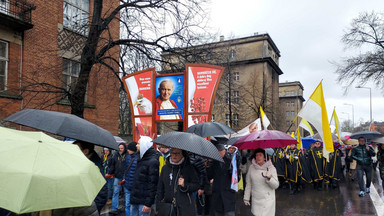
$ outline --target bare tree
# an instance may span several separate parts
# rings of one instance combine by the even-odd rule
[[[346,58],[340,63],[334,63],[337,67],[336,73],[338,74],[338,82],[342,83],[346,86],[351,86],[352,83],[364,84],[371,80],[377,87],[384,89],[383,81],[384,83],[384,14],[373,12],[369,13],[365,12],[360,14],[357,18],[353,19],[351,23],[351,27],[347,30],[343,36],[342,41],[345,44],[346,48],[354,48],[360,51],[356,56]]]

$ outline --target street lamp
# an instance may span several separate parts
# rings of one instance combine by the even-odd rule
[[[355,87],[358,88],[362,88],[369,89],[370,93],[370,123],[372,123],[372,103],[371,88],[370,87],[358,86]]]
[[[352,128],[354,128],[354,105],[353,104],[345,103],[344,104],[344,105],[348,105],[352,106]]]
[[[350,117],[349,113],[345,112],[340,112],[343,114],[349,115],[348,116],[348,127],[350,130]]]

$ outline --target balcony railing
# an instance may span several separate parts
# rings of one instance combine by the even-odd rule
[[[32,22],[31,17],[32,10],[36,9],[36,7],[32,4],[26,2],[22,0],[0,0],[0,13],[13,17],[27,23],[31,23]]]

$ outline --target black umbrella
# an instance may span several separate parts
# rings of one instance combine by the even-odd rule
[[[353,139],[358,139],[359,137],[363,137],[368,140],[375,139],[373,138],[383,137],[384,135],[376,131],[359,131],[361,132],[357,132],[350,135],[350,138]]]
[[[207,137],[219,135],[223,135],[235,133],[235,131],[223,124],[216,122],[205,122],[194,125],[193,125],[186,129],[185,132],[189,133],[193,133],[202,137]]]
[[[154,140],[153,141],[154,143],[163,145],[172,148],[176,148],[184,150],[201,156],[224,162],[217,149],[212,143],[205,139],[197,135],[191,133],[179,132],[173,131],[175,132],[170,132],[166,134],[162,135]]]
[[[224,144],[228,145],[232,145],[238,140],[244,137],[242,136],[236,136],[238,137],[233,137],[229,138],[227,142]]]
[[[27,109],[16,113],[3,120],[37,129],[58,135],[88,142],[93,144],[110,148],[118,150],[118,146],[112,134],[108,131],[86,120],[74,115],[65,113],[50,111],[31,109]]]

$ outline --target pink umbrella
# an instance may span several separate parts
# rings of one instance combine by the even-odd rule
[[[288,145],[297,143],[297,141],[289,135],[283,132],[275,130],[260,130],[262,131],[257,131],[245,136],[234,143],[234,146],[238,147],[240,149],[252,149],[263,148],[261,149],[270,148],[276,148],[288,146]]]

